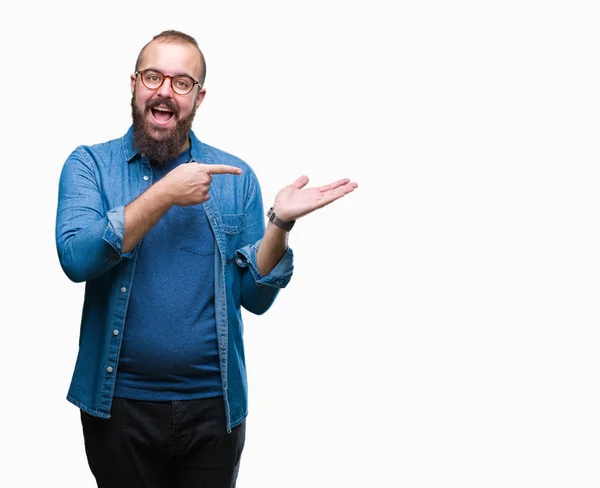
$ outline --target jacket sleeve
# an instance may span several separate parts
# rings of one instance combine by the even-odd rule
[[[257,251],[265,230],[264,211],[261,192],[258,182],[255,177],[245,204],[245,218],[243,242],[251,243],[235,251],[235,261],[238,266],[244,269],[242,284],[242,305],[246,310],[259,315],[267,311],[273,303],[280,290],[288,284],[293,274],[293,251],[289,247],[273,270],[267,276],[260,276],[257,265]]]
[[[73,151],[66,161],[60,174],[56,226],[56,243],[59,260],[62,268],[68,278],[75,282],[87,281],[98,276],[112,268],[124,257],[122,253],[122,242],[124,231],[124,205],[106,210],[99,177],[91,157],[84,147],[79,147]]]

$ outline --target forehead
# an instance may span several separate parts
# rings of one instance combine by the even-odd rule
[[[152,41],[145,49],[142,56],[142,60],[139,69],[155,68],[166,74],[189,74],[195,78],[199,76],[201,67],[200,55],[198,51],[193,45],[168,42],[164,42]]]

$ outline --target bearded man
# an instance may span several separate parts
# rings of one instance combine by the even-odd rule
[[[248,412],[246,370],[243,340],[242,308],[254,314],[264,314],[292,277],[293,257],[287,238],[296,220],[352,192],[358,185],[345,178],[321,187],[307,188],[308,178],[304,175],[278,192],[265,220],[260,185],[251,167],[241,159],[200,141],[191,129],[195,114],[205,97],[206,61],[194,38],[180,31],[162,31],[141,49],[131,79],[133,124],[122,138],[95,145],[77,147],[65,161],[60,177],[56,226],[57,253],[63,270],[72,281],[85,283],[78,354],[67,399],[80,409],[87,460],[99,488],[235,487],[245,436],[245,423]]]

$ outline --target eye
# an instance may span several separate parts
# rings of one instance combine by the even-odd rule
[[[161,73],[154,70],[147,70],[142,73],[144,82],[148,84],[154,85],[159,84],[162,82],[163,77]]]
[[[188,89],[191,85],[191,81],[190,81],[186,78],[176,78],[174,81],[176,87],[180,89]]]

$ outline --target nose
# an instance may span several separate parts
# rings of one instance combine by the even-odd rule
[[[171,77],[165,75],[163,81],[162,85],[156,90],[156,92],[160,97],[165,98],[172,98],[172,94],[173,94],[171,86]]]

